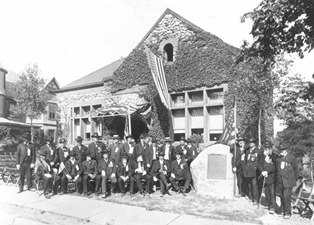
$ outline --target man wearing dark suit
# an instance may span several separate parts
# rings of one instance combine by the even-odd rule
[[[149,197],[150,193],[151,176],[149,174],[149,169],[146,165],[148,164],[143,160],[143,158],[142,154],[137,154],[139,155],[135,155],[135,160],[131,161],[131,163],[130,165],[133,172],[134,170],[133,177],[135,181],[141,196],[144,197],[145,195],[142,184],[142,180],[143,178],[146,182],[146,193]],[[131,183],[130,186],[130,193],[132,196],[133,192],[133,183]]]
[[[168,161],[171,162],[176,159],[175,154],[175,148],[171,145],[172,139],[169,138],[171,137],[166,137],[165,140],[165,144],[161,147],[161,151],[162,151],[164,155],[164,159],[166,160],[170,160]]]
[[[83,162],[83,196],[87,196],[88,191],[87,184],[88,186],[88,181],[91,180],[95,179],[97,174],[97,164],[96,160],[91,159],[91,156],[87,154],[86,161]],[[98,190],[95,190],[95,194],[97,191]]]
[[[31,136],[27,133],[24,133],[22,137],[23,141],[23,142],[18,145],[17,148],[16,159],[17,169],[19,170],[20,174],[19,185],[19,189],[18,193],[22,192],[23,190],[24,185],[25,177],[26,176],[28,190],[33,191],[32,186],[32,169],[34,168],[36,157],[36,155],[33,144],[30,143]]]
[[[123,150],[124,154],[127,154],[129,159],[129,161],[134,160],[135,153],[136,149],[136,146],[134,142],[134,139],[132,135],[128,135],[126,136],[127,142],[123,144]]]
[[[124,196],[125,194],[125,183],[129,180],[132,184],[133,186],[134,180],[133,176],[134,170],[133,171],[130,164],[128,161],[128,155],[124,154],[123,156],[122,154],[122,159],[117,168],[117,175],[119,188],[121,192],[121,195]]]
[[[161,196],[159,197],[162,197],[167,193],[169,196],[170,194],[167,188],[168,186],[167,177],[169,177],[171,170],[171,166],[169,162],[169,161],[164,159],[164,153],[159,151],[158,156],[159,159],[154,161],[153,164],[152,168],[150,172],[151,177],[152,177],[154,182],[157,182],[158,178],[160,182]]]
[[[152,145],[147,148],[146,164],[147,168],[151,169],[154,160],[158,159],[158,152],[160,152],[160,150],[158,146],[157,145],[157,140],[155,139],[152,140]]]
[[[82,181],[81,174],[83,173],[83,169],[81,164],[77,159],[76,161],[77,153],[73,151],[71,151],[70,154],[70,158],[65,163],[65,167],[62,171],[61,184],[61,192],[59,193],[60,195],[64,194],[67,190],[67,184],[69,180],[75,182],[77,195],[79,193],[81,189]]]
[[[119,143],[119,135],[113,135],[113,143],[109,146],[108,150],[110,155],[110,159],[113,159],[115,161],[116,165],[121,161],[121,157],[123,153],[123,145]]]
[[[144,152],[145,150],[148,146],[145,141],[145,137],[142,133],[142,135],[140,135],[140,141],[136,146],[136,153],[139,154],[143,154],[144,160],[145,160]]]
[[[38,159],[37,165],[35,169],[35,179],[36,181],[40,180],[44,180],[43,181],[44,194],[45,198],[50,199],[49,191],[52,187],[53,178],[52,175],[52,170],[50,166],[49,161],[45,158],[47,157],[47,153],[45,149],[41,149],[39,152],[40,158]]]
[[[175,149],[176,152],[182,152],[182,159],[186,161],[187,162],[190,156],[189,157],[189,152],[187,147],[186,145],[186,141],[182,136],[180,140],[180,145],[178,145]]]
[[[78,136],[75,140],[77,143],[78,144],[74,146],[72,150],[72,151],[76,153],[76,160],[77,160],[82,163],[83,162],[86,160],[86,157],[89,153],[88,148],[84,145],[82,144],[83,140],[81,136]]]
[[[187,147],[186,145],[188,152],[187,150],[188,154],[187,152],[188,156],[188,162],[187,160],[189,167],[191,163],[195,158],[196,158],[198,154],[196,146],[195,147],[192,143],[192,141],[189,137],[187,140]]]
[[[291,217],[291,202],[292,188],[297,185],[296,184],[296,180],[300,178],[300,173],[297,160],[296,157],[289,153],[288,152],[287,150],[289,146],[283,143],[282,142],[279,146],[280,154],[281,158],[278,158],[277,165],[277,171],[278,171],[277,175],[278,187],[280,191],[281,199],[281,206],[284,216],[285,219],[290,219]]]
[[[91,157],[93,159],[97,161],[102,158],[102,156],[100,152],[102,152],[106,150],[106,146],[103,142],[99,141],[100,135],[99,137],[98,133],[94,133],[92,136],[92,138],[93,142],[88,145],[88,148],[89,154]]]
[[[182,191],[185,193],[189,186],[191,181],[191,175],[188,168],[187,162],[183,159],[182,158],[182,153],[180,150],[176,152],[176,158],[171,164],[171,175],[170,179],[169,179],[174,189],[177,193],[180,191],[179,187],[177,183],[178,180],[185,180],[185,182],[184,187]]]
[[[42,151],[46,152],[46,156],[45,156],[47,161],[48,161],[51,166],[54,166],[54,163],[53,162],[56,154],[56,150],[55,149],[52,145],[53,141],[53,138],[51,137],[46,137],[46,144],[41,147],[40,150],[41,151]]]
[[[245,153],[245,155],[243,167],[243,171],[244,181],[245,181],[248,188],[249,196],[253,202],[254,205],[257,205],[259,199],[257,181],[257,172],[260,154],[260,150],[258,148],[255,144],[256,140],[250,138],[249,143],[249,148]]]
[[[104,153],[103,151],[103,158],[99,160],[98,161],[98,165],[97,167],[98,173],[96,177],[96,196],[99,189],[100,184],[101,184],[102,196],[100,197],[105,198],[109,195],[107,191],[107,184],[109,179],[110,181],[110,194],[112,194],[113,194],[114,189],[117,182],[116,173],[116,164],[114,160],[113,159],[109,159],[109,151],[105,151]]]

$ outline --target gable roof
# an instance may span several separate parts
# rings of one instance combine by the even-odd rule
[[[60,89],[60,85],[59,84],[55,78],[54,76],[53,78],[51,78],[47,79],[47,81],[44,87],[44,89],[48,88],[49,91],[54,91]]]
[[[111,78],[114,72],[123,62],[125,58],[122,58],[93,72],[69,84],[61,88],[57,91],[56,92],[70,91],[71,90],[85,88],[92,86],[104,85],[103,84],[104,80],[108,79],[112,79]]]
[[[189,25],[190,26],[194,29],[197,30],[204,31],[204,30],[188,20],[181,16],[175,12],[168,8],[165,11],[155,23],[152,27],[142,39],[139,43],[135,48],[136,49],[141,46],[141,45],[148,37],[151,33],[158,25],[161,21],[167,14],[171,14],[175,17],[180,20],[184,23]]]

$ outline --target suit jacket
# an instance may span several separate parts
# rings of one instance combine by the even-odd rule
[[[142,153],[140,154],[144,153],[145,150],[148,146],[148,144],[144,143],[144,146],[142,143],[138,143],[136,146],[136,153]]]
[[[273,184],[275,182],[276,168],[276,156],[273,154],[269,156],[270,161],[268,162],[266,161],[266,157],[265,155],[261,155],[258,167],[261,172],[263,171],[267,171],[269,176],[265,177],[265,183],[269,184]]]
[[[190,155],[188,147],[185,145],[183,147],[180,145],[178,145],[175,149],[175,150],[180,152],[184,155],[182,155],[182,159],[186,160],[187,161],[190,157]]]
[[[79,147],[80,146],[76,145],[73,147],[73,151],[77,154],[76,159],[77,160],[81,162],[84,162],[86,159],[86,157],[89,153],[88,148],[84,145],[83,144]]]
[[[165,159],[170,161],[171,162],[176,158],[175,154],[175,150],[174,146],[170,145],[169,147],[168,156],[166,153],[166,144],[165,144],[161,147],[160,151],[164,153],[165,154],[164,158],[165,156]]]
[[[129,156],[129,161],[134,160],[134,158],[136,151],[136,147],[135,143],[131,143],[129,146],[129,143],[124,143],[123,146],[123,152]],[[130,147],[131,145],[131,149]]]
[[[70,160],[67,160],[65,164],[65,168],[67,169],[63,169],[62,173],[65,175],[68,174],[73,178],[78,175],[80,176],[83,172],[83,168],[80,162],[77,160],[74,161],[74,165]]]
[[[153,160],[157,160],[158,158],[158,152],[160,152],[161,151],[159,147],[158,146],[154,147],[156,148],[155,150],[155,154],[154,156],[154,151],[153,146],[149,146],[147,149],[147,154],[146,161],[145,159],[146,164],[150,164],[150,168],[151,166],[152,168]]]
[[[110,154],[110,158],[114,160],[117,165],[121,160],[121,158],[123,151],[123,145],[119,143],[116,144],[114,143],[110,145],[108,151],[109,149]]]
[[[163,162],[162,167],[161,164],[160,160],[155,160],[154,162],[151,170],[150,173],[151,176],[157,176],[160,172],[165,171],[168,173],[166,174],[170,174],[171,170],[171,166],[169,161],[164,159]]]
[[[48,144],[44,145],[40,148],[40,151],[44,151],[46,154],[46,159],[49,163],[54,161],[54,159],[56,154],[56,150],[50,145],[46,145]]]
[[[293,155],[288,153],[285,157],[278,158],[277,162],[278,180],[277,178],[279,187],[283,187],[285,188],[292,187],[296,186],[296,181],[300,175],[300,173],[297,160]]]
[[[114,173],[115,175],[116,173],[116,164],[114,160],[112,159],[108,159],[107,163],[104,159],[100,159],[99,161],[98,159],[98,165],[97,170],[98,168],[98,173],[102,174],[100,173],[105,170],[106,176],[109,176]]]
[[[132,170],[129,161],[126,165],[125,167],[122,162],[120,162],[117,167],[117,177],[126,176],[131,177],[133,173],[133,171]]]
[[[30,164],[34,164],[36,160],[36,155],[35,150],[33,144],[29,143],[21,142],[17,147],[16,160],[16,164],[20,165],[23,163]]]
[[[100,152],[102,152],[106,150],[106,147],[104,143],[99,141],[98,140],[97,144],[94,142],[90,143],[88,146],[89,155],[90,155],[92,159],[98,160],[102,158],[102,156]]]
[[[130,160],[130,164],[132,175],[133,175],[139,172],[135,171],[135,170],[139,168],[138,162],[134,160],[132,160],[131,162]],[[147,172],[148,175],[149,173],[149,169],[151,168],[147,167],[147,163],[144,161],[143,160],[140,164],[142,169]]]
[[[174,160],[171,164],[171,173],[174,173],[176,176],[181,177],[186,173],[188,173],[189,172],[187,162],[183,159],[182,158],[179,162],[179,164],[177,160]]]
[[[188,161],[191,162],[196,158],[198,154],[196,146],[192,145],[191,145],[190,149],[187,145],[188,150],[188,154],[189,156]]]
[[[249,149],[245,152],[245,156],[243,166],[243,176],[249,178],[256,177],[256,173],[258,168],[260,153],[259,149],[256,147],[252,148],[254,149]]]
[[[65,163],[70,157],[69,158],[69,153],[70,153],[68,148],[66,147],[62,148],[64,147],[59,147],[56,151],[55,157],[53,162],[54,162],[55,165],[62,163],[61,162]]]
[[[35,180],[37,181],[41,179],[43,179],[44,175],[47,173],[51,174],[52,172],[51,168],[49,164],[50,162],[48,160],[44,160],[44,163],[43,160],[39,159],[36,160],[39,160],[39,164],[36,170],[35,175]]]
[[[97,162],[95,160],[91,160],[88,162],[89,161],[84,161],[83,164],[83,174],[86,175],[91,174],[96,175],[98,171],[97,170]]]

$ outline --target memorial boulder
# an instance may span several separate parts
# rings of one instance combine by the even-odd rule
[[[226,145],[220,144],[217,144],[210,146],[203,150],[191,164],[191,172],[195,188],[197,193],[201,195],[207,195],[216,197],[227,198],[232,198],[234,191],[234,176],[232,172],[232,155],[230,152],[230,147]]]

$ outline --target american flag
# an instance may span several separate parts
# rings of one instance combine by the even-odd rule
[[[152,75],[160,97],[162,102],[165,106],[165,107],[169,109],[170,104],[168,90],[165,75],[163,63],[163,60],[159,58],[151,52],[151,51],[145,44],[145,50],[149,67],[150,67]]]
[[[223,132],[220,137],[216,143],[217,144],[223,144],[231,146],[232,145],[236,143],[236,136],[237,132],[236,123],[236,101],[234,98],[233,105],[233,109],[231,113],[229,115],[226,120],[225,128],[224,128]]]

